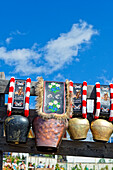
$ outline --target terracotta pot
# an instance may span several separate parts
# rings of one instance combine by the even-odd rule
[[[35,138],[37,150],[44,151],[57,151],[59,145],[63,136],[66,131],[67,125],[66,120],[50,119],[44,119],[40,117],[36,117],[33,122],[33,129],[35,134]]]
[[[12,142],[16,144],[21,143],[26,143],[27,138],[30,126],[28,118],[25,117],[20,115],[13,115],[11,116],[6,118],[5,123],[5,127],[6,141],[8,142]]]
[[[77,118],[73,118],[69,120],[68,127],[68,131],[70,135],[70,138],[75,140],[79,140],[86,139],[88,130],[89,130],[90,124],[89,126],[89,121],[87,119]]]
[[[96,141],[102,141],[107,142],[109,139],[113,131],[113,127],[112,123],[107,121],[107,120],[102,119],[98,119],[94,121],[91,123],[91,130],[93,135],[93,139]]]

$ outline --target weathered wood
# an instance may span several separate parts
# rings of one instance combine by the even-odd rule
[[[5,118],[6,120],[7,114],[7,106],[3,106],[5,107],[0,107],[0,122],[4,122]],[[31,124],[33,120],[37,115],[36,110],[37,109],[30,109],[29,112],[29,117],[28,117],[30,121]],[[92,114],[90,113],[87,114],[87,117],[90,123],[92,122],[93,118],[93,111]],[[107,116],[106,117],[106,119],[109,115],[107,113],[103,115]]]
[[[3,106],[5,107],[0,107],[0,122],[4,122],[5,118],[6,120],[7,114],[7,106]],[[37,115],[36,110],[34,109],[30,109],[29,112],[29,117],[28,117],[30,121],[31,124],[33,120]]]
[[[4,72],[0,72],[0,79],[5,79],[5,73]]]
[[[3,93],[8,94],[9,90],[9,80],[6,80],[0,79],[0,93]],[[87,98],[94,99],[95,99],[95,86],[93,85],[88,85],[88,89]],[[35,89],[37,82],[33,81],[31,83],[31,88],[30,95],[32,96],[36,96]]]
[[[3,93],[8,94],[9,90],[9,80],[4,80],[0,79],[0,93]],[[33,82],[32,80],[31,85],[31,94],[29,95],[34,96],[36,96],[35,91],[35,87],[37,83],[38,82]]]
[[[54,153],[48,153],[49,154],[73,156],[81,156],[90,157],[107,158],[113,158],[113,144],[109,143],[93,142],[79,141],[74,141],[62,140],[61,144],[58,151]],[[5,137],[1,138],[0,139],[0,150],[3,152],[16,152],[27,153],[40,154],[42,153],[40,152],[38,152],[36,147],[35,146],[35,139],[28,139],[28,142],[25,144],[21,144],[17,145],[13,144],[10,144],[6,142]],[[44,154],[46,154],[48,152],[42,152]]]
[[[62,140],[61,144],[58,151],[55,153],[50,153],[48,154],[62,155],[79,156],[94,157],[113,158],[113,144],[104,143],[96,142],[77,141],[74,141]],[[5,78],[5,74],[2,72],[0,72],[0,170],[2,170],[2,164],[3,156],[3,152],[13,152],[30,153],[39,154],[42,152],[38,152],[36,147],[35,146],[35,139],[28,139],[27,143],[25,144],[18,144],[20,145],[11,144],[7,143],[5,137],[3,137],[3,123],[7,116],[7,106],[4,106],[5,98],[5,94],[8,94],[9,88],[9,80],[4,80]],[[88,85],[88,89],[87,98],[90,99],[95,99],[95,86],[91,85]],[[29,118],[31,124],[35,116],[37,116],[36,111],[35,109],[30,109],[30,113]],[[35,88],[37,83],[32,81],[31,84],[31,96],[36,96],[35,92]],[[92,115],[90,114],[89,113],[90,121],[92,120]],[[43,154],[45,153],[47,152],[43,152]]]
[[[5,105],[5,94],[1,93],[3,94],[0,94],[0,107],[4,107]],[[4,122],[0,122],[0,137],[3,137],[4,131]],[[0,170],[2,170],[3,160],[3,152],[4,151],[0,150]],[[1,80],[5,79],[5,75],[4,72],[0,72],[0,79],[3,79]]]

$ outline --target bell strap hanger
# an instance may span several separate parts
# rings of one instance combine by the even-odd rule
[[[12,110],[13,94],[14,92],[15,82],[15,78],[13,77],[12,76],[10,80],[9,91],[8,100],[7,111],[7,115],[10,116],[11,116]]]
[[[94,117],[94,119],[98,119],[100,114],[100,105],[101,107],[100,100],[100,83],[98,81],[96,84],[96,111]]]
[[[100,115],[101,107],[101,98],[100,94],[101,96],[100,91],[100,84],[98,81],[96,84],[96,110],[95,114],[94,119],[98,119]],[[108,121],[111,121],[109,122],[113,121],[113,84],[111,83],[109,84],[110,92],[110,112]],[[106,112],[106,109],[105,110]]]
[[[83,118],[87,118],[87,107],[86,109],[87,103],[87,82],[85,81],[83,82],[82,91],[82,116]],[[73,108],[73,81],[70,80],[69,85],[70,100],[70,118],[72,118]]]
[[[70,117],[71,118],[72,118],[73,108],[73,103],[72,105],[73,101],[73,81],[70,80],[69,84],[69,88],[70,100],[70,107],[69,105],[70,111],[69,109],[70,115],[69,113]]]
[[[111,82],[110,84],[110,112],[109,121],[113,121],[113,84]]]
[[[9,91],[8,100],[7,111],[7,115],[10,116],[11,116],[12,112],[12,106],[14,94],[15,82],[15,78],[13,77],[12,76],[10,80]],[[27,78],[26,83],[25,98],[24,112],[24,116],[27,117],[29,116],[29,105],[30,91],[31,79],[29,78]]]

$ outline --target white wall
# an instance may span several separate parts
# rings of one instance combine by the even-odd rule
[[[52,164],[53,165],[55,166],[57,162],[57,159],[53,158],[40,157],[36,156],[29,156],[28,158],[28,162],[32,162],[32,165],[34,162],[36,167],[38,165],[41,160],[43,164],[44,162],[44,165],[48,166],[49,164],[51,168]]]

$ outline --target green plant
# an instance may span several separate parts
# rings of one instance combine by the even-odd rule
[[[56,170],[60,170],[59,164],[56,164],[55,169]]]
[[[108,165],[106,165],[105,168],[105,170],[108,170]]]
[[[93,170],[95,170],[95,165],[93,165]]]
[[[35,163],[33,163],[34,168],[35,167]]]
[[[49,158],[53,158],[53,155],[45,154],[44,155],[44,156]]]
[[[103,158],[101,158],[98,163],[105,163],[105,159]]]
[[[87,164],[84,169],[85,170],[89,170],[87,166]]]
[[[82,170],[82,167],[80,163],[78,168],[78,166],[77,164],[74,168],[73,166],[71,170],[76,170],[74,169],[78,170]]]

